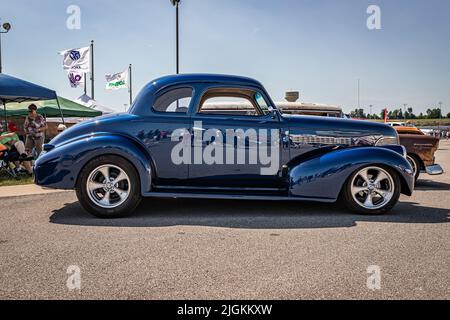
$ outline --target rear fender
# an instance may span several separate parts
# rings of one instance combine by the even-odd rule
[[[40,185],[52,188],[65,189],[74,189],[81,171],[88,162],[100,156],[109,155],[114,155],[122,157],[130,162],[136,169],[140,178],[142,193],[150,191],[152,178],[153,168],[152,160],[144,147],[137,142],[125,136],[112,134],[98,134],[94,135],[89,135],[57,147],[40,157],[35,164],[35,182]]]
[[[392,168],[399,173],[400,179],[402,183],[402,194],[411,195],[414,189],[414,179],[411,166],[407,160],[397,152],[381,147],[362,147],[360,148],[353,148],[334,151],[299,163],[289,169],[289,194],[292,196],[321,199],[326,200],[337,200],[342,189],[346,181],[354,172],[367,165],[384,165]]]

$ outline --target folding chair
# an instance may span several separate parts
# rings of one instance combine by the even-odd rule
[[[16,171],[12,168],[10,164],[16,162],[32,161],[33,157],[24,158],[20,156],[15,147],[13,146],[10,150],[6,149],[3,145],[0,145],[0,174],[5,173],[9,176],[15,179],[19,179],[19,177]]]
[[[18,178],[16,173],[14,169],[10,167],[11,157],[10,159],[11,154],[10,152],[6,150],[2,150],[2,148],[0,148],[0,174],[6,173],[6,175],[12,178],[16,179]]]

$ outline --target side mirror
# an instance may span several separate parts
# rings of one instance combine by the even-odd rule
[[[278,115],[277,114],[276,109],[271,106],[270,107],[269,105],[268,110],[272,117],[272,119],[276,119]]]

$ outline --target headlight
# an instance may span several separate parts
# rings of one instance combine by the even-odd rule
[[[391,137],[384,137],[377,141],[376,146],[393,145],[398,145],[400,144],[399,137],[397,136],[393,136]]]
[[[51,144],[44,144],[43,149],[38,158],[39,158],[43,156],[55,148],[55,146]]]

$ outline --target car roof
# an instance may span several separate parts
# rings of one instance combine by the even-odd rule
[[[222,83],[239,84],[257,86],[263,86],[260,82],[254,79],[247,77],[232,75],[214,74],[210,74],[197,73],[193,74],[188,74],[170,75],[158,78],[150,83],[159,87],[164,87],[167,85],[176,85],[174,84],[201,82],[209,83],[213,82]]]
[[[260,82],[254,79],[246,77],[233,75],[194,73],[190,74],[169,75],[161,77],[150,82],[144,87],[136,98],[135,102],[128,112],[132,114],[151,114],[152,112],[148,106],[153,105],[155,94],[169,87],[182,85],[199,84],[205,83],[206,84],[219,84],[250,87],[255,87],[263,91],[270,101],[270,97]],[[269,102],[273,105],[272,101]]]

